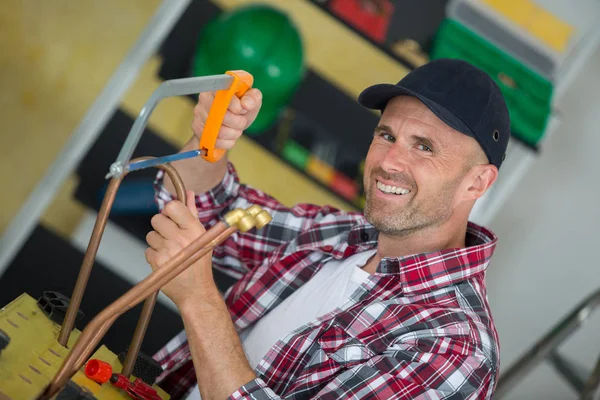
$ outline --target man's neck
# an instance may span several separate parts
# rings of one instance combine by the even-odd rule
[[[387,235],[383,233],[379,233],[378,238],[378,245],[376,254],[369,260],[363,269],[370,273],[374,273],[382,258],[396,258],[410,255],[436,251],[452,248],[458,248],[465,247],[466,228],[466,224],[457,227],[453,228],[445,226],[427,229],[403,235]]]

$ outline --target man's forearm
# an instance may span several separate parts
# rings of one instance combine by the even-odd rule
[[[256,378],[254,373],[248,362],[227,308],[216,287],[202,291],[204,292],[194,300],[190,300],[180,308],[197,377],[201,395],[203,400],[218,399],[225,399],[242,386]]]
[[[209,162],[200,157],[196,157],[172,162],[172,164],[177,170],[185,185],[186,189],[192,190],[198,194],[209,190],[215,187],[223,178],[227,169],[227,160],[225,155],[222,159],[214,163]],[[180,151],[183,152],[198,149],[199,145],[198,139],[194,136]],[[169,177],[165,176],[164,181],[165,187],[171,194],[175,195],[175,189]]]

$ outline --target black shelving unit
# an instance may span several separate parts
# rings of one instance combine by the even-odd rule
[[[268,150],[273,156],[282,160],[303,174],[308,179],[315,183],[352,207],[357,208],[356,198],[352,199],[347,198],[307,173],[281,154],[281,142],[289,139],[303,146],[308,153],[313,154],[357,184],[360,193],[362,182],[359,165],[364,160],[372,137],[372,133],[378,121],[377,115],[359,105],[355,98],[351,98],[312,69],[307,68],[306,74],[288,105],[288,111],[268,130],[259,135],[247,136]],[[159,53],[163,61],[158,73],[160,80],[178,79],[191,76],[191,65],[198,38],[204,25],[219,15],[222,11],[212,2],[192,2],[161,46]],[[283,124],[291,124],[290,129],[283,132]],[[195,104],[197,96],[189,96],[189,101]],[[291,120],[285,118],[285,114],[294,116]]]

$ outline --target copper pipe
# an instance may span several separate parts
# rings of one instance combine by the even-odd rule
[[[113,178],[109,184],[95,223],[93,230],[83,261],[65,317],[58,337],[58,341],[63,347],[67,347],[69,337],[74,325],[76,315],[81,303],[94,262],[97,251],[99,247],[101,238],[119,185],[122,178]]]
[[[129,378],[132,372],[140,350],[142,342],[146,332],[152,313],[158,297],[159,291],[156,291],[146,299],[142,310],[128,350],[124,361],[121,373],[128,378]]]
[[[76,316],[80,306],[91,272],[105,227],[118,189],[126,173],[121,176],[111,179],[106,191],[102,204],[99,210],[98,215],[80,270],[61,329],[59,334],[58,341],[63,347],[67,347],[70,334],[74,326]],[[186,195],[185,187],[178,173],[175,168],[167,164],[156,166],[167,173],[174,185],[178,198],[183,200],[184,204]],[[155,158],[153,157],[140,157],[131,161],[140,161]]]
[[[159,292],[157,291],[145,300],[145,303],[141,312],[128,350],[123,365],[122,374],[129,378],[133,370],[136,361],[148,326],[158,297]],[[173,171],[171,173],[167,172],[169,177],[176,176],[179,181],[174,181],[174,184],[178,198],[186,205],[186,192],[183,183],[175,169],[169,164],[164,164],[158,167],[166,171],[171,170]]]
[[[47,400],[54,396],[83,365],[94,349],[115,320],[126,311],[135,306],[167,283],[212,250],[216,246],[225,240],[238,229],[236,225],[229,227],[223,222],[218,222],[216,225],[183,249],[166,263],[128,291],[95,317],[82,332],[77,342],[50,383],[38,398],[40,400]]]
[[[94,333],[90,341],[82,351],[80,357],[75,361],[75,365],[79,365],[80,367],[84,364],[96,345],[106,333],[115,320],[127,310],[123,310],[121,313],[117,314],[103,322],[100,326]],[[167,283],[172,279],[206,254],[214,247],[220,243],[221,239],[217,241],[215,239],[208,244],[209,247],[202,248],[182,264],[174,271],[168,273],[165,278]],[[236,227],[231,227],[226,229],[223,234],[225,238],[235,232]],[[147,291],[141,294],[140,301],[147,297]],[[138,304],[137,303],[132,306],[130,308]]]

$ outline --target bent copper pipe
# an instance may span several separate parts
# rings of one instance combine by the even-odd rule
[[[158,297],[159,291],[156,291],[145,300],[143,308],[141,312],[129,347],[123,363],[121,374],[129,378],[133,371],[141,346],[142,342],[147,330],[152,313]]]
[[[111,180],[108,186],[101,206],[99,210],[98,215],[82,264],[61,329],[59,334],[58,341],[63,347],[67,347],[70,334],[74,326],[75,318],[83,297],[96,256],[105,227],[118,189],[126,173],[120,177],[116,177]],[[167,164],[156,166],[167,173],[174,185],[178,198],[183,200],[184,204],[186,194],[185,187],[180,177],[175,168]],[[131,161],[140,161],[155,158],[153,157],[141,157]]]
[[[52,381],[38,398],[46,400],[54,396],[83,365],[113,323],[118,317],[150,296],[194,263],[207,254],[216,246],[225,240],[239,228],[235,225],[229,227],[225,222],[218,222],[217,224],[181,251],[162,266],[153,272],[106,308],[93,319],[82,332],[78,340]]]
[[[146,299],[142,310],[128,350],[122,368],[122,374],[129,378],[132,372],[140,350],[142,342],[146,332],[158,297],[159,291],[157,291]],[[177,197],[181,201],[186,205],[186,192],[183,182],[175,168],[169,164],[162,164],[157,167],[165,171],[173,182],[176,191]],[[145,157],[144,160],[150,157]]]
[[[98,324],[99,328],[89,333],[92,335],[90,341],[81,352],[81,356],[74,363],[79,366],[73,373],[84,364],[96,345],[101,339],[116,319],[125,312],[136,305],[147,297],[151,292],[145,289],[136,299],[136,303],[132,305],[128,304],[124,305],[125,309],[113,315],[106,318],[104,322]],[[224,224],[221,222],[210,231],[206,232],[202,237],[204,239],[203,243],[209,243],[210,247],[206,247],[202,248],[189,259],[185,261],[182,265],[178,266],[176,271],[166,271],[166,281],[160,281],[158,288],[167,283],[176,276],[207,253],[220,242],[214,242],[213,237],[218,237],[222,231],[235,231],[236,227],[230,228],[223,228]],[[136,286],[137,287],[153,276],[154,272]],[[160,269],[166,269],[171,264],[167,264]],[[113,307],[121,298],[108,307]],[[130,294],[128,291],[122,298]],[[72,353],[77,354],[74,347]],[[159,277],[151,279],[162,279]],[[96,319],[102,315],[100,313]],[[136,288],[134,286],[130,291]],[[226,235],[229,236],[231,232]],[[210,235],[206,235],[210,232]]]

